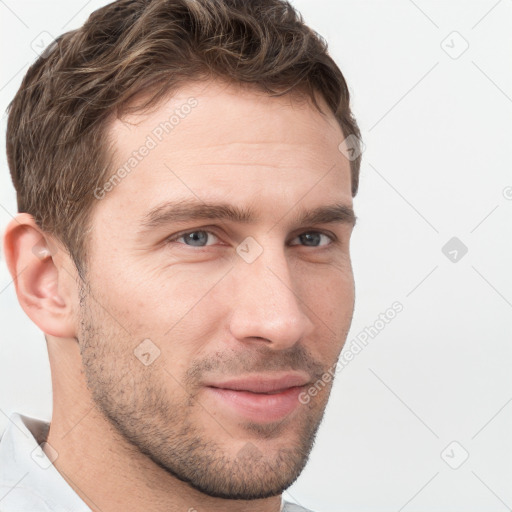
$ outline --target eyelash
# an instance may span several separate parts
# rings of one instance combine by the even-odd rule
[[[164,243],[169,244],[176,241],[181,238],[189,234],[194,233],[200,232],[209,234],[213,235],[218,238],[220,238],[215,232],[210,230],[204,229],[196,229],[188,231],[179,233],[171,236],[165,239]],[[329,247],[337,241],[337,237],[335,235],[318,230],[311,230],[309,231],[305,231],[295,236],[294,240],[302,235],[307,234],[318,234],[326,236],[330,239],[330,243],[322,246],[309,246],[303,245],[303,247],[310,247],[314,248]],[[195,247],[201,249],[209,247],[209,245],[201,246],[193,246],[182,243],[179,245],[183,245],[187,247]],[[300,244],[293,244],[296,245],[302,245]]]

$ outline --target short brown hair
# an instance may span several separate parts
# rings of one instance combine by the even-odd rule
[[[322,112],[315,99],[315,92],[320,92],[335,116],[345,136],[354,135],[359,143],[360,132],[350,109],[348,86],[339,68],[328,54],[325,40],[304,24],[302,16],[285,0],[119,0],[95,11],[81,28],[64,34],[29,68],[16,95],[10,105],[7,130],[7,152],[10,171],[17,194],[18,211],[30,213],[42,230],[57,237],[69,252],[81,276],[87,260],[86,241],[95,197],[92,192],[111,172],[111,154],[106,135],[107,120],[112,116],[121,116],[135,96],[144,91],[152,93],[142,108],[148,107],[187,82],[218,78],[241,84],[251,84],[271,96],[300,92],[310,97],[318,110]],[[352,195],[356,196],[361,156],[350,162]]]

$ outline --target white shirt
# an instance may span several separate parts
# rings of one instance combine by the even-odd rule
[[[57,470],[40,446],[46,439],[50,424],[15,413],[10,418],[4,434],[0,441],[0,512],[91,512],[91,510],[83,501]],[[286,501],[282,497],[281,506],[281,512],[312,512]]]

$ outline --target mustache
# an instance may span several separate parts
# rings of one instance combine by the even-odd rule
[[[327,365],[313,358],[311,354],[304,346],[298,344],[285,350],[277,351],[265,346],[249,348],[231,349],[216,352],[203,358],[194,360],[185,375],[185,384],[193,387],[211,375],[235,377],[252,373],[259,373],[276,371],[299,371],[307,373],[314,380],[320,379],[325,372]]]

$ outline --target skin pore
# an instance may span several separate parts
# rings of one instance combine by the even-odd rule
[[[59,455],[53,464],[93,511],[279,511],[281,493],[295,481],[304,467],[324,413],[332,383],[278,421],[251,420],[217,398],[205,385],[237,377],[301,373],[312,386],[336,363],[350,327],[354,304],[354,286],[349,247],[353,224],[350,215],[352,204],[349,162],[337,148],[345,136],[322,98],[318,98],[326,117],[309,103],[287,95],[275,99],[253,89],[213,81],[186,85],[149,112],[134,114],[112,122],[108,134],[113,143],[116,169],[122,167],[143,145],[152,146],[128,174],[117,182],[94,205],[85,283],[80,282],[70,257],[63,248],[44,258],[20,256],[41,238],[50,243],[51,238],[40,232],[28,214],[21,214],[8,226],[9,266],[16,274],[24,264],[30,268],[17,279],[18,298],[28,315],[47,335],[54,396],[53,414],[48,442]],[[192,97],[198,102],[169,132],[155,130]],[[327,206],[330,213],[299,220],[310,211]],[[192,219],[191,209],[202,214]],[[237,219],[230,208],[239,210]]]

